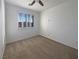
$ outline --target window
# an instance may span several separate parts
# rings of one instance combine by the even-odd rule
[[[19,28],[28,27],[33,27],[34,25],[34,16],[29,14],[19,13],[18,16],[18,26]]]

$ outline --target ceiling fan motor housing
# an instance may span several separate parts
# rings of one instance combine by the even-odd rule
[[[39,2],[39,0],[34,0],[37,2]]]

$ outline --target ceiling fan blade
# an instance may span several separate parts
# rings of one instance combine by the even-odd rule
[[[35,2],[35,0],[33,2],[28,5],[32,6]]]
[[[43,6],[44,6],[43,2],[40,0],[39,0],[39,4]]]

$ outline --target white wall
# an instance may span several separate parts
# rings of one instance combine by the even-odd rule
[[[4,58],[3,57],[4,50],[5,46],[5,41],[4,43],[5,39],[5,12],[4,14],[5,10],[4,6],[5,8],[4,4],[4,0],[0,0],[0,59]]]
[[[76,37],[78,36],[77,29],[77,21],[78,23],[77,16],[77,12],[78,14],[77,9],[77,2],[78,4],[77,0],[69,0],[61,4],[51,8],[43,12],[42,11],[41,18],[41,25],[40,23],[41,29],[40,28],[41,32],[41,36],[42,35],[49,38],[61,43],[66,45],[77,49],[78,38]]]
[[[16,6],[6,3],[6,25],[7,23],[6,28],[7,36],[6,34],[7,39],[6,42],[9,43],[23,39],[25,39],[33,36],[38,35],[39,29],[39,13],[31,10],[26,9]],[[20,30],[18,30],[17,21],[17,19],[18,21],[17,16],[20,11],[21,13],[22,11],[29,14],[33,14],[35,17],[34,22],[35,20],[34,25],[34,27],[28,27],[30,28],[26,27],[28,28],[24,28]]]

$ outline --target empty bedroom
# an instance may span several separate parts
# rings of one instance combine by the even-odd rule
[[[78,0],[0,0],[0,59],[78,59]]]

